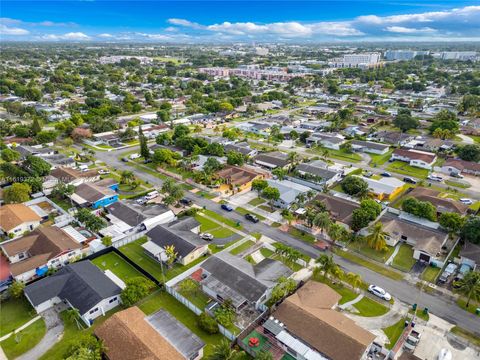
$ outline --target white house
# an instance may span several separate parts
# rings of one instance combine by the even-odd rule
[[[437,158],[435,154],[427,152],[415,150],[407,149],[397,149],[392,153],[391,160],[396,160],[403,161],[408,163],[412,166],[431,170]]]
[[[28,231],[32,231],[40,225],[41,217],[30,207],[23,204],[8,204],[0,207],[0,232],[12,239],[17,238]]]
[[[310,191],[313,191],[312,188],[303,185],[287,180],[276,180],[268,179],[267,181],[269,187],[277,188],[280,193],[280,199],[273,201],[273,205],[282,208],[289,208],[297,199],[300,194],[305,194]]]

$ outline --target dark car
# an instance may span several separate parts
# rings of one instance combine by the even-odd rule
[[[193,201],[189,199],[185,198],[181,198],[183,199],[179,200],[179,203],[186,206],[189,206],[193,204]]]
[[[129,162],[129,159],[125,157],[124,156],[121,160],[124,162]]]
[[[221,207],[224,210],[229,212],[233,211],[233,209],[230,205],[226,204],[222,204]]]
[[[259,220],[256,216],[249,213],[248,212],[245,216],[246,219],[254,223],[258,223],[259,221]]]
[[[404,177],[403,180],[404,182],[412,184],[417,184],[417,181],[412,178],[408,177]]]
[[[382,172],[380,175],[384,177],[391,177],[392,175],[388,172]]]

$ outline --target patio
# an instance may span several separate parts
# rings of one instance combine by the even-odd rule
[[[251,331],[246,337],[241,340],[243,347],[251,352],[257,354],[261,352],[270,352],[274,360],[289,360],[294,358],[285,352],[282,348],[277,345],[276,339],[271,336],[264,333],[263,326],[259,326]],[[256,341],[258,342],[253,347],[251,342]]]

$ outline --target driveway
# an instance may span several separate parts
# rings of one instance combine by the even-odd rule
[[[462,139],[462,143],[467,144],[474,144],[474,140],[470,137],[462,134],[458,134],[457,136]]]
[[[33,348],[21,356],[16,359],[18,360],[35,360],[39,358],[44,354],[54,345],[61,339],[64,330],[64,326],[62,321],[59,316],[57,311],[53,308],[51,308],[42,313],[41,315],[44,319],[46,324],[47,331],[45,335],[39,343]]]

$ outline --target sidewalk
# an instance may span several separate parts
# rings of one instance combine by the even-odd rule
[[[11,332],[5,335],[0,338],[0,342],[8,338],[13,334],[24,329],[35,322],[36,321],[40,319],[41,317],[42,316],[38,315],[37,316],[27,322],[18,328]]]

